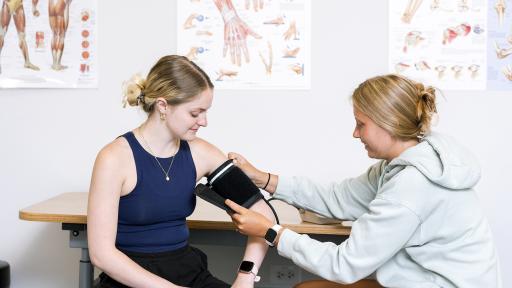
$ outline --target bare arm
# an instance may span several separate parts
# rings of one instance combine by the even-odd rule
[[[207,176],[228,159],[224,153],[210,143],[198,138],[190,143],[193,156],[197,171],[198,180],[205,176]],[[260,267],[268,249],[268,246],[262,238],[256,237],[249,237],[243,259],[254,262],[256,267]],[[257,211],[272,222],[276,222],[274,216],[271,210],[263,200],[260,200],[251,207],[250,210]],[[246,285],[253,285],[254,275],[250,274],[238,273],[237,278],[232,287],[249,287]]]
[[[98,155],[94,166],[89,193],[87,222],[88,230],[88,241],[89,251],[92,263],[117,281],[131,287],[179,287],[144,269],[115,247],[115,243],[118,218],[118,210],[121,193],[126,177],[126,159],[130,159],[127,153],[131,153],[127,148],[128,143],[123,143],[124,139],[118,139],[103,148]]]

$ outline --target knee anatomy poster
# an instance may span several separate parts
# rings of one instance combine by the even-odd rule
[[[389,70],[393,72],[403,74],[412,78],[423,81],[442,89],[473,90],[512,90],[512,37],[512,0],[391,0],[389,4]]]
[[[310,59],[310,0],[278,0],[272,1],[258,0],[178,0],[177,27],[177,53],[186,56],[205,70],[211,78],[217,88],[224,89],[309,89],[311,68]]]
[[[0,19],[1,24],[0,37],[0,88],[90,88],[97,87],[98,74],[97,55],[97,37],[96,24],[97,0],[84,1],[72,0],[1,0]]]

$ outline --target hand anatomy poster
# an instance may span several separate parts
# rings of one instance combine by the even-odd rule
[[[273,1],[255,0],[179,0],[178,4],[177,23],[177,38],[178,54],[186,56],[205,70],[211,78],[217,88],[224,89],[309,89],[311,68],[310,59],[310,0],[277,0]]]
[[[98,74],[97,55],[97,33],[96,28],[97,14],[97,0],[78,1],[74,0],[1,0],[0,18],[1,22],[0,39],[0,88],[88,88],[97,87]]]
[[[435,0],[390,0],[389,5],[389,70],[429,84],[442,89],[472,89],[477,90],[486,89],[487,75],[487,59],[486,55],[487,47],[487,0],[449,0],[445,1]]]

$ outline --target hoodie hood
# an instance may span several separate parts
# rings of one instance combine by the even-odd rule
[[[463,190],[471,188],[476,185],[480,178],[480,167],[474,155],[452,138],[441,134],[433,132],[422,139],[420,143],[404,151],[401,155],[394,159],[389,163],[390,169],[394,166],[413,166],[419,170],[423,175],[436,184],[452,190]]]

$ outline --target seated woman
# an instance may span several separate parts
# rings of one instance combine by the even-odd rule
[[[202,251],[188,245],[189,233],[185,218],[194,212],[196,201],[194,190],[196,182],[213,171],[226,160],[227,156],[214,146],[195,135],[199,129],[207,126],[207,111],[212,105],[213,85],[206,73],[185,57],[172,55],[163,57],[152,67],[146,79],[134,77],[125,87],[126,103],[132,106],[140,106],[149,115],[142,124],[106,145],[98,154],[93,170],[88,205],[88,242],[92,263],[103,271],[99,287],[230,287],[226,283],[212,276],[207,267],[207,257]],[[253,263],[252,271],[243,271],[237,274],[233,287],[253,287],[256,274],[268,247],[262,239],[250,236],[243,260]],[[261,199],[250,208],[273,219],[272,211]]]

